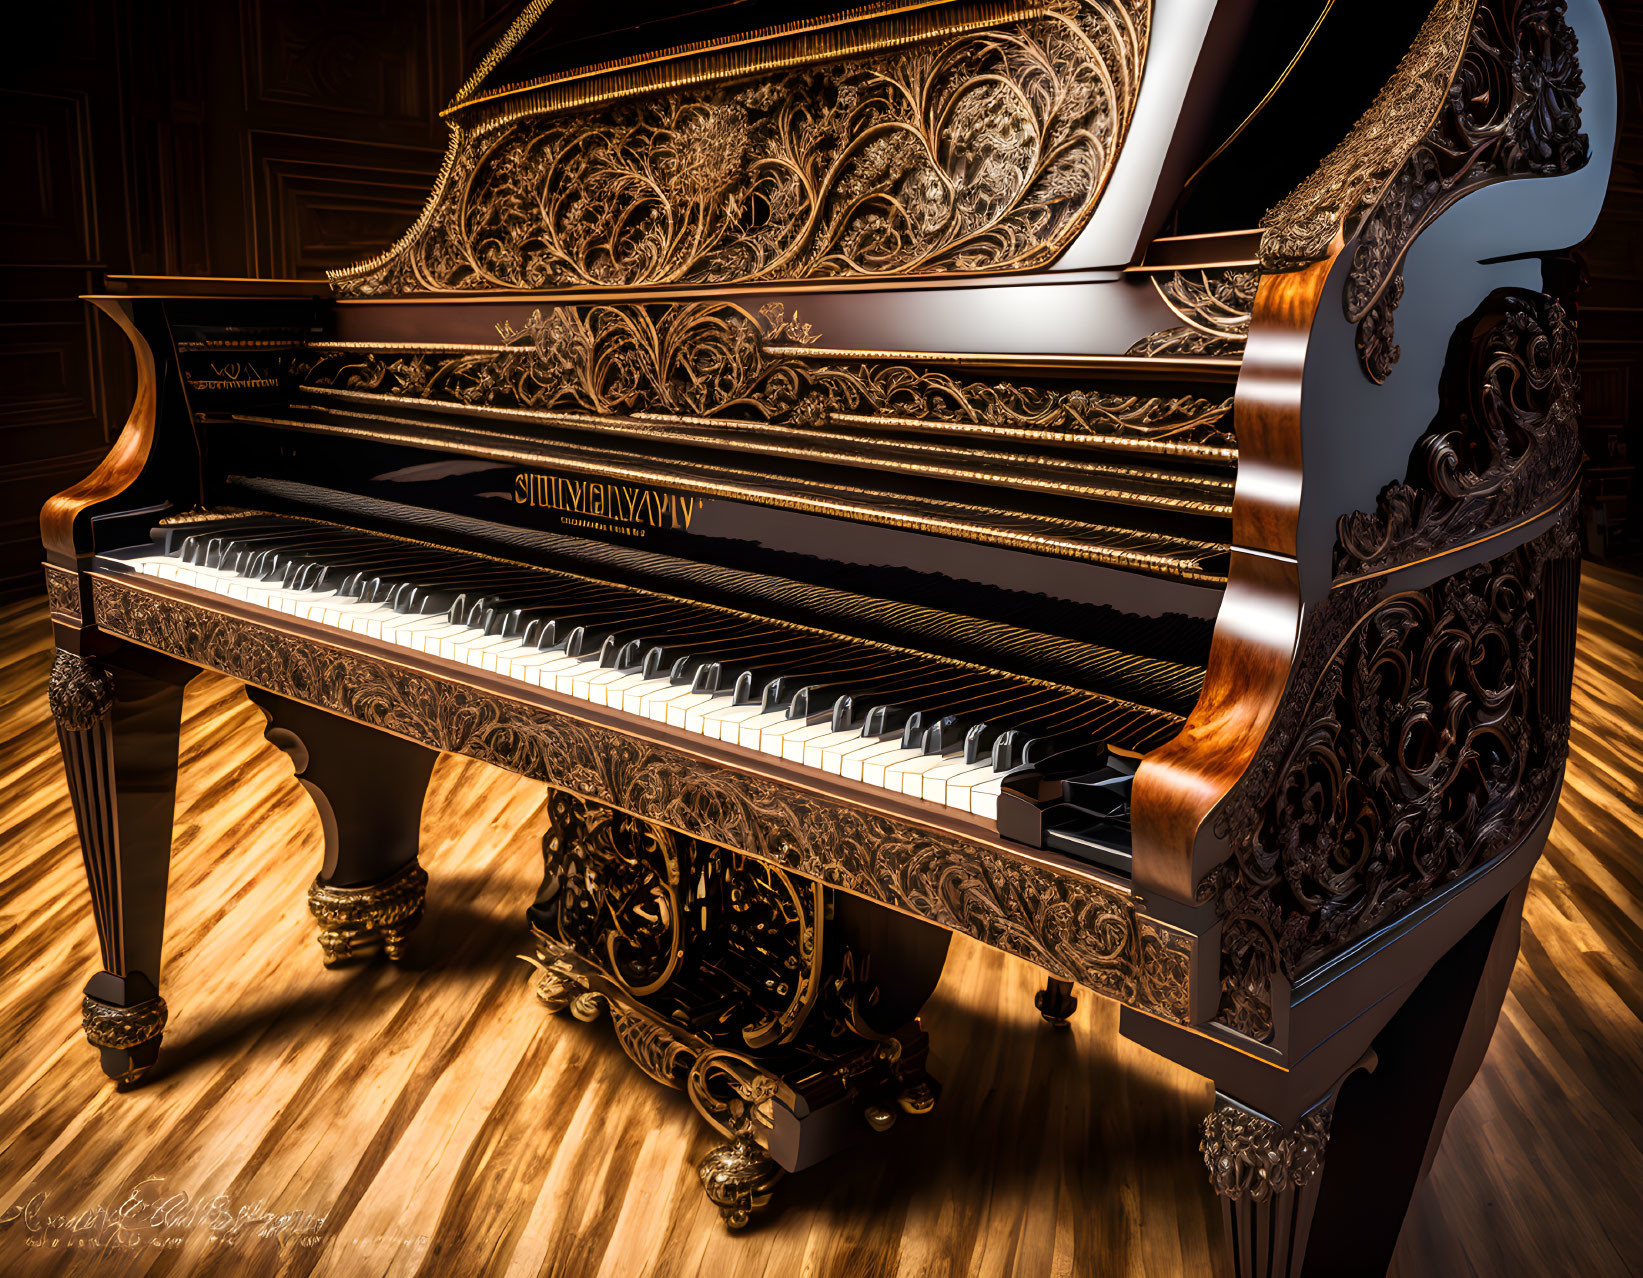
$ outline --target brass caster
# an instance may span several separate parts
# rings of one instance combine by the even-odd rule
[[[330,929],[322,929],[318,935],[318,941],[322,951],[322,963],[327,968],[332,968],[348,962],[353,957],[352,934]]]
[[[897,1103],[903,1112],[916,1115],[926,1114],[932,1111],[938,1098],[938,1092],[931,1079],[926,1076],[910,1083],[901,1090],[897,1097]]]
[[[887,1106],[875,1103],[865,1107],[863,1115],[868,1125],[876,1132],[886,1132],[894,1126],[898,1117],[897,1111]]]
[[[87,995],[82,1004],[82,1026],[89,1042],[99,1049],[101,1067],[106,1075],[122,1090],[136,1085],[156,1062],[168,1011],[164,1000],[157,996],[128,1008],[120,1008]]]
[[[1044,989],[1036,994],[1034,1002],[1045,1022],[1054,1028],[1064,1030],[1070,1028],[1070,1019],[1078,1007],[1078,999],[1072,994],[1073,984],[1050,977]]]
[[[754,1212],[768,1206],[774,1189],[784,1173],[757,1142],[749,1126],[728,1142],[712,1149],[698,1164],[698,1174],[707,1197],[718,1207],[725,1225],[732,1230],[744,1228],[750,1221]]]
[[[319,940],[325,965],[332,968],[353,958],[360,944],[378,941],[389,960],[398,961],[405,957],[408,936],[422,918],[428,876],[414,860],[380,883],[350,887],[333,887],[316,878],[308,893],[309,909],[320,926]]]

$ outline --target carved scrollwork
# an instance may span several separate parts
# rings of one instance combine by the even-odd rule
[[[164,1030],[168,1016],[168,1008],[163,998],[155,997],[130,1007],[117,1007],[87,996],[82,1003],[82,1026],[88,1040],[93,1046],[118,1050],[128,1050],[158,1037]]]
[[[43,567],[48,607],[51,613],[75,622],[81,621],[81,607],[79,577],[77,573],[48,564]]]
[[[1549,615],[1539,598],[1551,567],[1574,556],[1573,506],[1549,532],[1497,560],[1472,567],[1423,589],[1378,598],[1379,578],[1336,592],[1322,622],[1307,632],[1292,687],[1301,690],[1283,710],[1269,738],[1282,744],[1259,758],[1236,802],[1221,816],[1219,828],[1232,842],[1232,860],[1217,880],[1219,911],[1224,921],[1221,1020],[1262,1040],[1271,1035],[1270,986],[1274,972],[1295,977],[1474,868],[1488,864],[1515,846],[1557,790],[1568,743],[1567,696],[1547,695],[1542,680],[1568,682],[1569,672],[1544,654],[1563,651],[1574,618]]]
[[[906,419],[1079,435],[1109,435],[1230,446],[1230,399],[1209,400],[1193,395],[1146,396],[1095,390],[1053,382],[976,381],[890,359],[848,358],[837,352],[809,353],[820,335],[778,301],[765,305],[756,317],[730,303],[703,302],[644,306],[609,304],[536,310],[519,329],[503,326],[504,344],[455,354],[432,351],[385,352],[318,345],[297,360],[294,375],[308,391],[338,391],[540,412],[571,411],[607,416],[649,413],[680,417],[724,417],[819,429],[845,418]]]
[[[1256,268],[1211,268],[1152,276],[1154,286],[1167,306],[1184,322],[1181,326],[1153,333],[1132,345],[1128,354],[1145,356],[1234,356],[1242,353],[1247,337],[1251,314],[1260,274]]]
[[[88,731],[107,715],[114,701],[115,689],[113,677],[101,665],[65,650],[58,650],[54,658],[48,685],[48,703],[60,729],[73,732]]]
[[[1558,301],[1542,294],[1506,292],[1493,297],[1456,336],[1440,389],[1440,408],[1435,424],[1413,448],[1407,479],[1390,484],[1380,493],[1375,510],[1342,517],[1334,561],[1337,577],[1373,572],[1426,556],[1537,512],[1565,492],[1579,470],[1580,450],[1576,427],[1580,394],[1575,327]]]
[[[1399,355],[1392,338],[1394,313],[1403,292],[1402,262],[1415,237],[1443,210],[1471,189],[1506,178],[1565,174],[1584,166],[1590,149],[1580,127],[1579,97],[1583,88],[1575,35],[1565,22],[1565,0],[1485,0],[1477,6],[1466,48],[1438,116],[1406,158],[1380,200],[1361,222],[1343,297],[1347,319],[1357,324],[1361,364],[1372,381],[1383,382]]]
[[[628,997],[641,1000],[664,993],[672,982],[703,984],[698,968],[705,962],[718,971],[734,973],[737,985],[748,991],[736,1010],[723,1009],[713,1034],[754,1050],[790,1042],[801,1030],[820,993],[822,903],[817,885],[619,810],[556,789],[549,800],[550,823],[542,841],[546,875],[530,917],[537,932],[570,949],[607,974]]]
[[[1264,1203],[1277,1195],[1305,1187],[1322,1168],[1330,1130],[1333,1106],[1327,1103],[1314,1108],[1290,1129],[1217,1095],[1215,1108],[1203,1120],[1200,1148],[1215,1191],[1224,1198]]]
[[[362,297],[413,292],[698,283],[1022,269],[1062,248],[1098,202],[1128,129],[1146,55],[1151,5],[1143,0],[1070,0],[1039,16],[993,29],[946,35],[870,58],[771,72],[747,81],[670,90],[593,109],[498,117],[458,134],[427,214],[388,259],[332,275],[339,294]]]
[[[1368,111],[1316,171],[1263,218],[1262,265],[1268,271],[1292,270],[1325,257],[1338,237],[1357,240],[1344,297],[1347,316],[1357,326],[1361,364],[1372,380],[1383,380],[1398,357],[1392,317],[1401,293],[1400,265],[1410,244],[1429,221],[1467,190],[1502,178],[1567,173],[1582,166],[1588,154],[1577,102],[1582,88],[1575,37],[1564,20],[1564,0],[1444,0],[1434,7],[1411,48]]]
[[[1191,966],[1195,943],[1192,935],[1143,916],[1138,920],[1137,935],[1140,952],[1139,969],[1143,991],[1143,1001],[1154,1010],[1168,1008],[1172,1018],[1184,1023],[1190,1021]]]
[[[1432,9],[1410,49],[1362,118],[1310,176],[1263,217],[1260,254],[1263,270],[1289,271],[1323,258],[1338,235],[1350,235],[1352,226],[1378,199],[1410,151],[1429,128],[1448,91],[1469,33],[1475,0],[1441,0]]]
[[[530,704],[98,576],[92,588],[100,626],[109,632],[443,751],[465,754],[639,815],[645,819],[914,915],[1027,959],[1057,977],[1152,1010],[1139,980],[1134,899],[1092,879],[1054,872],[935,828],[918,825],[536,707]],[[1164,1004],[1157,1013],[1176,1020],[1176,1008]]]

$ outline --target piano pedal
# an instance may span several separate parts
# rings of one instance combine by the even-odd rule
[[[1055,1029],[1066,1030],[1070,1028],[1070,1018],[1077,1009],[1078,1001],[1074,995],[1072,983],[1049,977],[1044,988],[1035,995],[1034,1001],[1044,1021]]]
[[[929,1113],[939,1089],[928,1073],[928,1038],[915,1017],[938,977],[946,936],[934,947],[922,926],[854,899],[836,899],[820,884],[566,792],[554,791],[549,800],[550,827],[543,839],[545,877],[529,916],[534,944],[532,990],[545,1007],[589,1023],[608,1015],[622,1049],[651,1079],[681,1090],[722,1139],[696,1166],[704,1191],[732,1230],[744,1227],[768,1203],[781,1176],[812,1166],[852,1143],[892,1129],[903,1114]]]

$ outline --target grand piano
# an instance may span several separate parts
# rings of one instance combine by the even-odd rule
[[[684,1091],[720,1137],[699,1174],[732,1227],[769,1202],[780,1177],[938,1103],[920,1011],[956,932],[1042,968],[1044,1019],[1064,1027],[1078,988],[1122,1004],[1121,1033],[1215,1083],[1200,1142],[1238,1274],[1382,1273],[1449,1113],[1479,1067],[1513,967],[1526,884],[1553,822],[1565,758],[1578,576],[1577,259],[1606,187],[1617,119],[1614,59],[1597,0],[1410,0],[1373,6],[1245,0],[729,0],[694,7],[531,0],[447,108],[451,145],[423,212],[397,245],[325,282],[115,278],[92,299],[131,339],[139,385],[127,424],[102,466],[43,510],[44,567],[57,648],[50,686],[104,964],[85,987],[84,1028],[110,1078],[130,1086],[155,1062],[164,1028],[162,938],[183,687],[202,668],[242,680],[321,815],[326,851],[309,897],[326,963],[404,952],[426,901],[417,837],[423,790],[438,751],[482,759],[552,788],[542,890],[527,908],[535,993],[553,1010],[604,1020],[645,1075]]]

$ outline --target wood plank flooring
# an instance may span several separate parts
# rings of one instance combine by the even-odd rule
[[[0,610],[0,1275],[593,1275],[601,1276],[1221,1275],[1218,1210],[1195,1147],[1209,1083],[1118,1039],[1115,1009],[1084,993],[1070,1035],[1047,1030],[1031,1005],[1039,977],[1025,964],[959,938],[927,1020],[947,1089],[937,1110],[781,1186],[775,1211],[743,1236],[727,1235],[699,1191],[692,1163],[713,1143],[683,1098],[645,1081],[617,1047],[608,1027],[548,1015],[529,994],[522,913],[537,880],[543,789],[470,761],[441,759],[423,815],[430,906],[407,966],[323,970],[303,897],[321,855],[317,818],[237,684],[206,676],[189,689],[167,933],[170,1021],[160,1066],[142,1089],[119,1095],[102,1077],[78,1027],[80,987],[97,962],[79,855],[43,691],[51,651],[41,604]],[[1558,823],[1528,900],[1522,957],[1484,1069],[1452,1119],[1443,1149],[1405,1224],[1394,1273],[1412,1275],[1643,1274],[1643,582],[1598,568],[1586,569],[1572,756]]]

